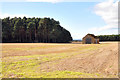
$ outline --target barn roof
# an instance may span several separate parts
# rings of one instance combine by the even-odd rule
[[[89,32],[85,37],[88,35],[90,35],[95,38],[97,39],[98,37],[93,34],[89,34]]]
[[[88,34],[86,35],[91,35],[92,37],[96,38],[98,37],[93,34]]]

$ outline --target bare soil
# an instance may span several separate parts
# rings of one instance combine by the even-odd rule
[[[113,75],[116,77],[118,74],[118,43],[116,42],[111,42],[107,43],[103,43],[95,45],[93,46],[100,47],[96,50],[89,51],[81,50],[79,51],[80,48],[84,48],[92,45],[94,44],[89,45],[85,44],[50,44],[30,43],[18,44],[20,43],[14,44],[16,43],[10,44],[2,44],[2,50],[3,54],[2,55],[3,57],[16,56],[36,55],[40,55],[56,53],[71,53],[71,52],[75,53],[85,51],[84,54],[81,54],[75,55],[72,57],[61,59],[54,61],[46,62],[42,64],[41,64],[40,68],[43,70],[48,71],[52,71],[56,70],[65,71],[65,70],[72,71],[80,72],[91,73],[97,73],[104,74],[104,76]],[[101,47],[97,46],[102,44],[108,44],[106,45]],[[56,63],[57,64],[52,64],[52,63]]]

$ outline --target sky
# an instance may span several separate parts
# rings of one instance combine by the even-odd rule
[[[96,1],[94,0],[93,2],[86,0],[86,2],[81,1],[77,1],[67,0],[68,1],[62,0],[28,0],[24,1],[24,0],[19,2],[19,1],[12,0],[8,2],[9,1],[5,0],[0,2],[0,18],[4,18],[9,16],[12,17],[25,17],[23,16],[30,17],[38,17],[42,18],[47,17],[53,18],[61,23],[59,24],[70,32],[73,38],[74,39],[82,39],[85,35],[89,33],[97,35],[103,35],[118,34],[118,1],[111,0],[99,1],[100,0]]]

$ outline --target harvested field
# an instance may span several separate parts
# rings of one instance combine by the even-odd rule
[[[108,42],[110,43],[92,44],[64,44],[44,43],[3,43],[2,46],[2,77],[5,78],[17,78],[15,77],[22,78],[66,78],[112,78],[117,78],[118,76],[118,43],[116,42]]]

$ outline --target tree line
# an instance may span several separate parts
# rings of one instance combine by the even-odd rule
[[[100,41],[120,41],[120,34],[116,35],[100,35],[96,36],[98,37]]]
[[[51,43],[66,43],[72,41],[72,38],[70,32],[64,28],[60,26],[60,25],[59,21],[57,21],[52,18],[38,18],[32,17],[34,18],[30,18],[22,17],[24,18],[18,17],[19,18],[15,17],[13,18],[7,17],[3,19],[2,20],[2,42],[21,42],[19,43],[24,42],[22,43],[27,42],[36,42]]]

